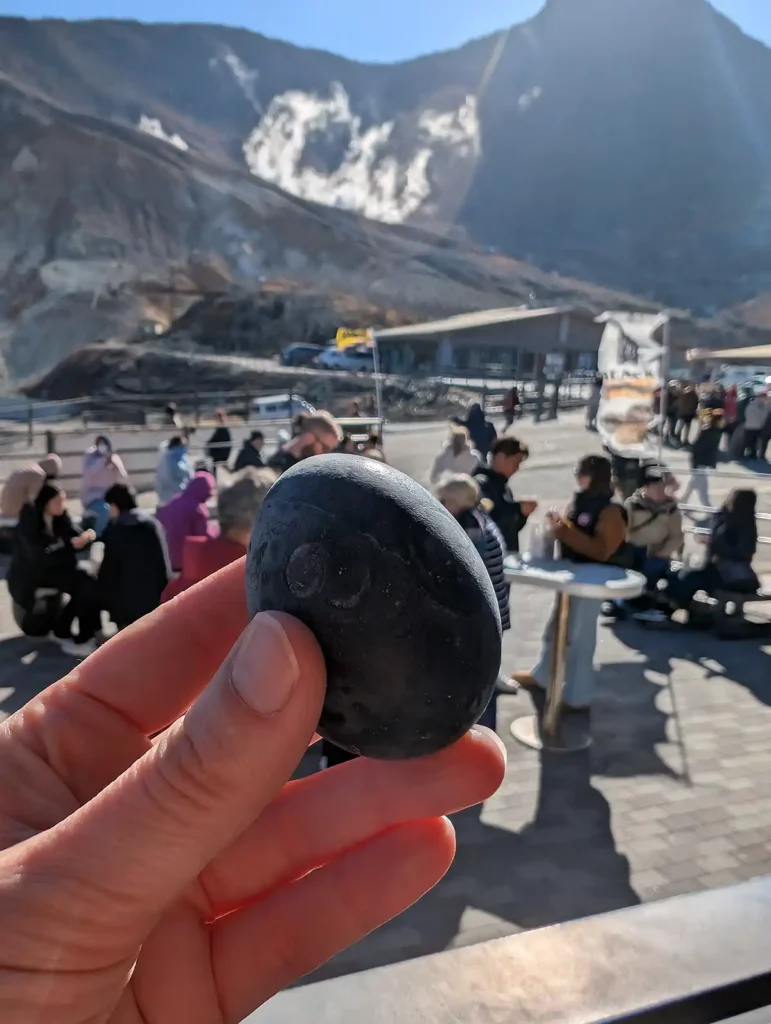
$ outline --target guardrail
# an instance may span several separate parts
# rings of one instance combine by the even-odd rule
[[[771,1022],[771,953],[767,940],[771,906],[771,879],[761,879],[726,889],[669,899],[441,953],[289,990],[269,1001],[243,1024],[288,1024],[311,1019],[316,1024],[458,1024],[588,1024],[592,1022],[628,1021],[649,1024],[709,1024],[728,1021],[741,1014],[757,1013],[754,1024]]]

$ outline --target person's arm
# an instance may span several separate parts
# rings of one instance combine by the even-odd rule
[[[565,520],[560,521],[555,530],[556,538],[574,552],[598,562],[606,562],[624,543],[626,536],[626,523],[620,507],[612,505],[602,511],[598,520],[595,535],[591,536],[581,531]]]
[[[244,468],[246,464],[245,459],[245,449],[242,447],[237,456],[234,466],[234,472],[238,472]]]
[[[114,467],[116,479],[115,483],[127,483],[129,478],[123,462],[119,455],[113,454],[111,457],[113,467]]]

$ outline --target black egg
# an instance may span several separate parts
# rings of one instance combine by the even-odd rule
[[[312,457],[287,471],[270,490],[252,534],[247,561],[246,588],[249,614],[272,609],[287,612],[304,622],[318,638],[327,665],[328,689],[318,730],[324,738],[353,753],[380,759],[412,758],[434,753],[460,738],[478,719],[493,694],[501,662],[501,625],[495,594],[482,560],[462,528],[434,497],[408,476],[373,459],[343,454]]]

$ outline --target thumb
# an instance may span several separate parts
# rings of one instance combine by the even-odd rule
[[[186,887],[212,858],[257,817],[296,768],[311,739],[319,719],[325,691],[325,670],[322,653],[312,633],[297,620],[279,613],[261,613],[250,622],[219,671],[182,720],[177,721],[151,750],[105,790],[47,835],[50,840],[61,829],[55,849],[57,865],[100,892],[114,895],[103,910],[115,922],[115,912],[130,916],[122,922],[128,927],[151,920]]]

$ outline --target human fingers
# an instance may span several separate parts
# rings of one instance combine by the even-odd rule
[[[279,889],[265,899],[211,926],[212,965],[225,1024],[235,1024],[272,996],[409,907],[438,882],[450,866],[455,852],[455,833],[447,819],[439,818],[405,824],[373,839],[291,885]]]
[[[159,731],[182,714],[212,677],[246,625],[248,618],[245,600],[244,559],[240,559],[185,592],[111,639],[60,684],[74,695],[90,695],[128,719],[146,735]]]
[[[252,620],[218,673],[187,714],[119,778],[59,825],[38,837],[27,857],[30,872],[55,870],[69,878],[77,889],[101,894],[94,913],[110,921],[112,931],[136,936],[193,881],[207,863],[256,818],[290,776],[305,751],[319,718],[325,687],[325,667],[318,643],[307,628],[287,615],[263,612]]]
[[[261,816],[205,869],[200,879],[209,904],[205,911],[214,919],[277,885],[300,876],[396,824],[448,814],[480,802],[497,790],[503,778],[506,764],[505,747],[493,733],[481,727],[473,730],[452,746],[432,756],[403,762],[384,762],[361,758],[307,778],[287,784]]]

